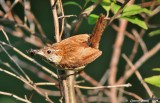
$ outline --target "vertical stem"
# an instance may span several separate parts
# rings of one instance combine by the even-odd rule
[[[62,89],[60,86],[62,93],[63,91],[62,96],[64,97],[65,101],[65,103],[76,103],[75,93],[74,84],[74,75],[70,75],[70,74],[74,74],[76,72],[68,70],[67,72],[66,70],[66,74],[68,77],[66,79],[62,80],[62,85],[63,83]],[[55,2],[57,1],[55,0],[50,0],[51,4],[51,7],[53,7],[53,11],[52,9],[54,22],[55,30],[55,36],[56,42],[60,42],[61,41],[61,37],[63,32],[64,19],[62,19],[62,29],[60,34],[59,29],[59,21],[57,11]],[[62,4],[61,5],[60,3],[60,7],[62,14],[63,17],[64,15]],[[57,2],[59,3],[59,2],[61,3],[61,1]]]
[[[62,18],[61,19],[62,24],[61,22],[61,28],[60,37],[61,39],[64,29],[64,24],[65,18],[64,17]],[[59,0],[58,4],[59,2],[59,7],[61,11],[61,15],[64,16],[64,12],[63,7],[62,0]]]
[[[113,55],[112,58],[110,66],[110,76],[109,81],[108,81],[110,85],[115,85],[116,82],[117,68],[118,63],[120,55],[123,42],[124,38],[124,32],[126,28],[127,24],[127,21],[125,20],[120,20],[120,31],[118,33],[114,47]],[[116,103],[117,101],[117,90],[115,88],[111,88],[111,92],[110,99],[111,103]]]
[[[111,62],[110,67],[110,77],[108,83],[111,85],[115,85],[116,81],[117,70],[117,66],[119,61],[120,56],[123,43],[124,39],[124,33],[127,27],[127,23],[129,23],[125,20],[121,19],[120,22],[120,29],[117,35],[116,41],[115,42],[114,49]],[[117,98],[118,100],[117,95],[117,90],[115,88],[111,88],[111,92],[110,99],[111,103],[117,103]],[[126,4],[129,5],[130,5],[135,1],[133,0],[126,0],[124,4],[118,12],[121,13],[120,12],[122,11]],[[111,18],[109,25],[112,21],[113,20],[114,20],[114,17],[117,17],[115,16],[119,14],[118,13],[115,15],[113,17],[113,19],[112,19]]]
[[[69,101],[69,97],[68,88],[66,80],[64,80],[62,81],[63,87],[59,89],[61,89],[61,90],[63,93],[62,94],[63,99],[64,97],[65,103],[71,103]],[[62,89],[63,88],[63,92],[62,90]]]
[[[60,40],[59,26],[59,22],[56,8],[56,3],[54,7],[53,5],[53,11],[52,9],[53,14],[54,24],[55,32],[55,36],[56,42],[60,42],[61,38]],[[53,4],[54,5],[55,0],[50,0],[51,6],[51,8]]]
[[[64,99],[64,103],[76,103],[75,90],[74,86],[75,82],[75,74],[74,76],[75,72],[76,71],[66,70],[64,76],[65,74],[66,78],[63,78],[62,82],[62,86],[61,84],[60,87],[63,99]]]
[[[69,99],[69,103],[76,103],[75,90],[74,86],[75,82],[74,84],[75,80],[75,75],[70,75],[75,73],[75,71],[68,70],[67,72],[66,70],[66,74],[70,77],[67,77],[67,81],[68,93]]]

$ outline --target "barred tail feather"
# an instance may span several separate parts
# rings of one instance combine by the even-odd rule
[[[101,37],[102,34],[104,30],[107,23],[107,20],[105,19],[105,15],[101,14],[97,21],[97,22],[94,28],[93,32],[88,41],[89,45],[93,48],[99,49],[97,48],[99,48],[99,44]]]

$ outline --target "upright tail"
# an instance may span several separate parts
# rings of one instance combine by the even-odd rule
[[[97,21],[97,22],[94,28],[93,32],[88,41],[89,45],[94,48],[98,49],[99,48],[99,44],[101,37],[102,34],[104,30],[107,23],[107,20],[105,19],[105,15],[101,14]]]

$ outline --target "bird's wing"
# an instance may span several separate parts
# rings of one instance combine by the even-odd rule
[[[64,56],[61,62],[60,63],[62,67],[73,68],[77,68],[83,66],[84,66],[90,63],[100,56],[102,53],[100,50],[89,47],[82,47],[84,46],[76,48],[73,47],[73,49],[65,55]]]

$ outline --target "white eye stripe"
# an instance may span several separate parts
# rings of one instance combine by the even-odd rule
[[[60,51],[62,50],[53,50],[55,52]]]

